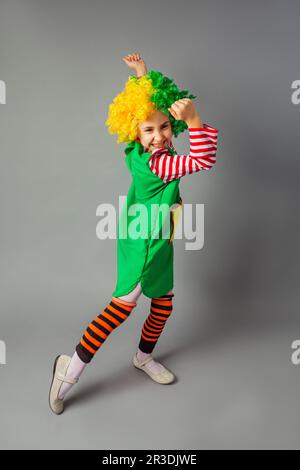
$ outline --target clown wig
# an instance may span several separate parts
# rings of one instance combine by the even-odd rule
[[[147,74],[141,77],[129,76],[123,91],[114,98],[113,102],[109,106],[108,117],[105,123],[110,134],[116,134],[118,137],[117,143],[127,142],[127,143],[136,139],[138,135],[138,128],[139,124],[148,119],[155,110],[160,110],[169,118],[174,136],[177,137],[179,133],[187,129],[187,125],[184,121],[175,119],[168,110],[174,102],[182,98],[188,98],[193,99],[197,97],[189,93],[188,89],[180,91],[172,79],[168,78],[158,71],[150,70]]]

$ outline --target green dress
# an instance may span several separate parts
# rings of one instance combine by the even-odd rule
[[[172,239],[175,231],[173,204],[180,204],[179,209],[182,205],[179,189],[180,178],[166,183],[151,171],[149,164],[150,152],[144,152],[144,148],[138,139],[128,144],[125,150],[125,162],[132,176],[132,182],[127,195],[127,200],[124,205],[119,218],[117,234],[117,284],[112,296],[117,297],[130,293],[140,281],[143,294],[149,298],[158,297],[164,295],[173,288],[173,264],[174,249]],[[143,204],[142,211],[130,212],[130,207],[135,204]],[[138,224],[138,218],[142,214],[147,223]],[[175,154],[174,150],[168,147],[170,153]],[[132,228],[136,229],[133,236]],[[141,232],[138,238],[136,233]],[[137,209],[142,206],[135,206]]]

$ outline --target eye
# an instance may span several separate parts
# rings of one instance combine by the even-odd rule
[[[163,128],[168,128],[169,127],[169,123],[167,123],[161,126]],[[145,129],[144,131],[145,133],[149,133],[152,132],[152,129]]]

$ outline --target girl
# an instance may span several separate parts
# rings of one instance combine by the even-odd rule
[[[132,176],[132,182],[118,223],[117,258],[118,272],[117,283],[110,302],[100,314],[90,322],[79,342],[72,357],[63,354],[56,357],[54,364],[49,396],[50,409],[57,414],[63,413],[63,401],[66,394],[77,381],[85,367],[92,359],[112,331],[127,319],[142,293],[151,299],[150,313],[143,326],[138,349],[133,358],[134,366],[148,374],[151,379],[160,384],[169,384],[175,380],[174,374],[161,364],[154,360],[151,354],[173,309],[173,240],[176,222],[182,206],[179,188],[180,177],[212,168],[216,161],[217,140],[218,130],[203,123],[192,100],[197,97],[189,94],[187,89],[180,91],[171,79],[154,70],[147,71],[146,64],[138,53],[126,55],[123,60],[137,75],[129,77],[124,89],[113,101],[109,108],[108,118],[106,122],[109,132],[118,136],[118,143],[126,142],[125,155],[125,162]],[[178,155],[172,143],[172,137],[189,128],[190,150],[189,155]],[[132,233],[138,226],[134,211],[137,205],[142,216],[143,228],[142,233]],[[169,210],[161,216],[161,208]],[[165,225],[170,225],[166,236]]]

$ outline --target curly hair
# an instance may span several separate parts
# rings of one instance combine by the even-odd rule
[[[129,143],[137,138],[139,124],[148,119],[155,110],[159,110],[169,117],[173,134],[176,137],[188,127],[184,121],[175,119],[168,110],[175,101],[184,98],[193,99],[197,97],[189,93],[188,89],[180,91],[172,79],[165,76],[159,71],[150,70],[147,74],[139,78],[135,76],[130,76],[126,82],[124,90],[114,98],[113,102],[109,106],[108,117],[105,123],[110,134],[117,134],[119,143],[125,142]]]

